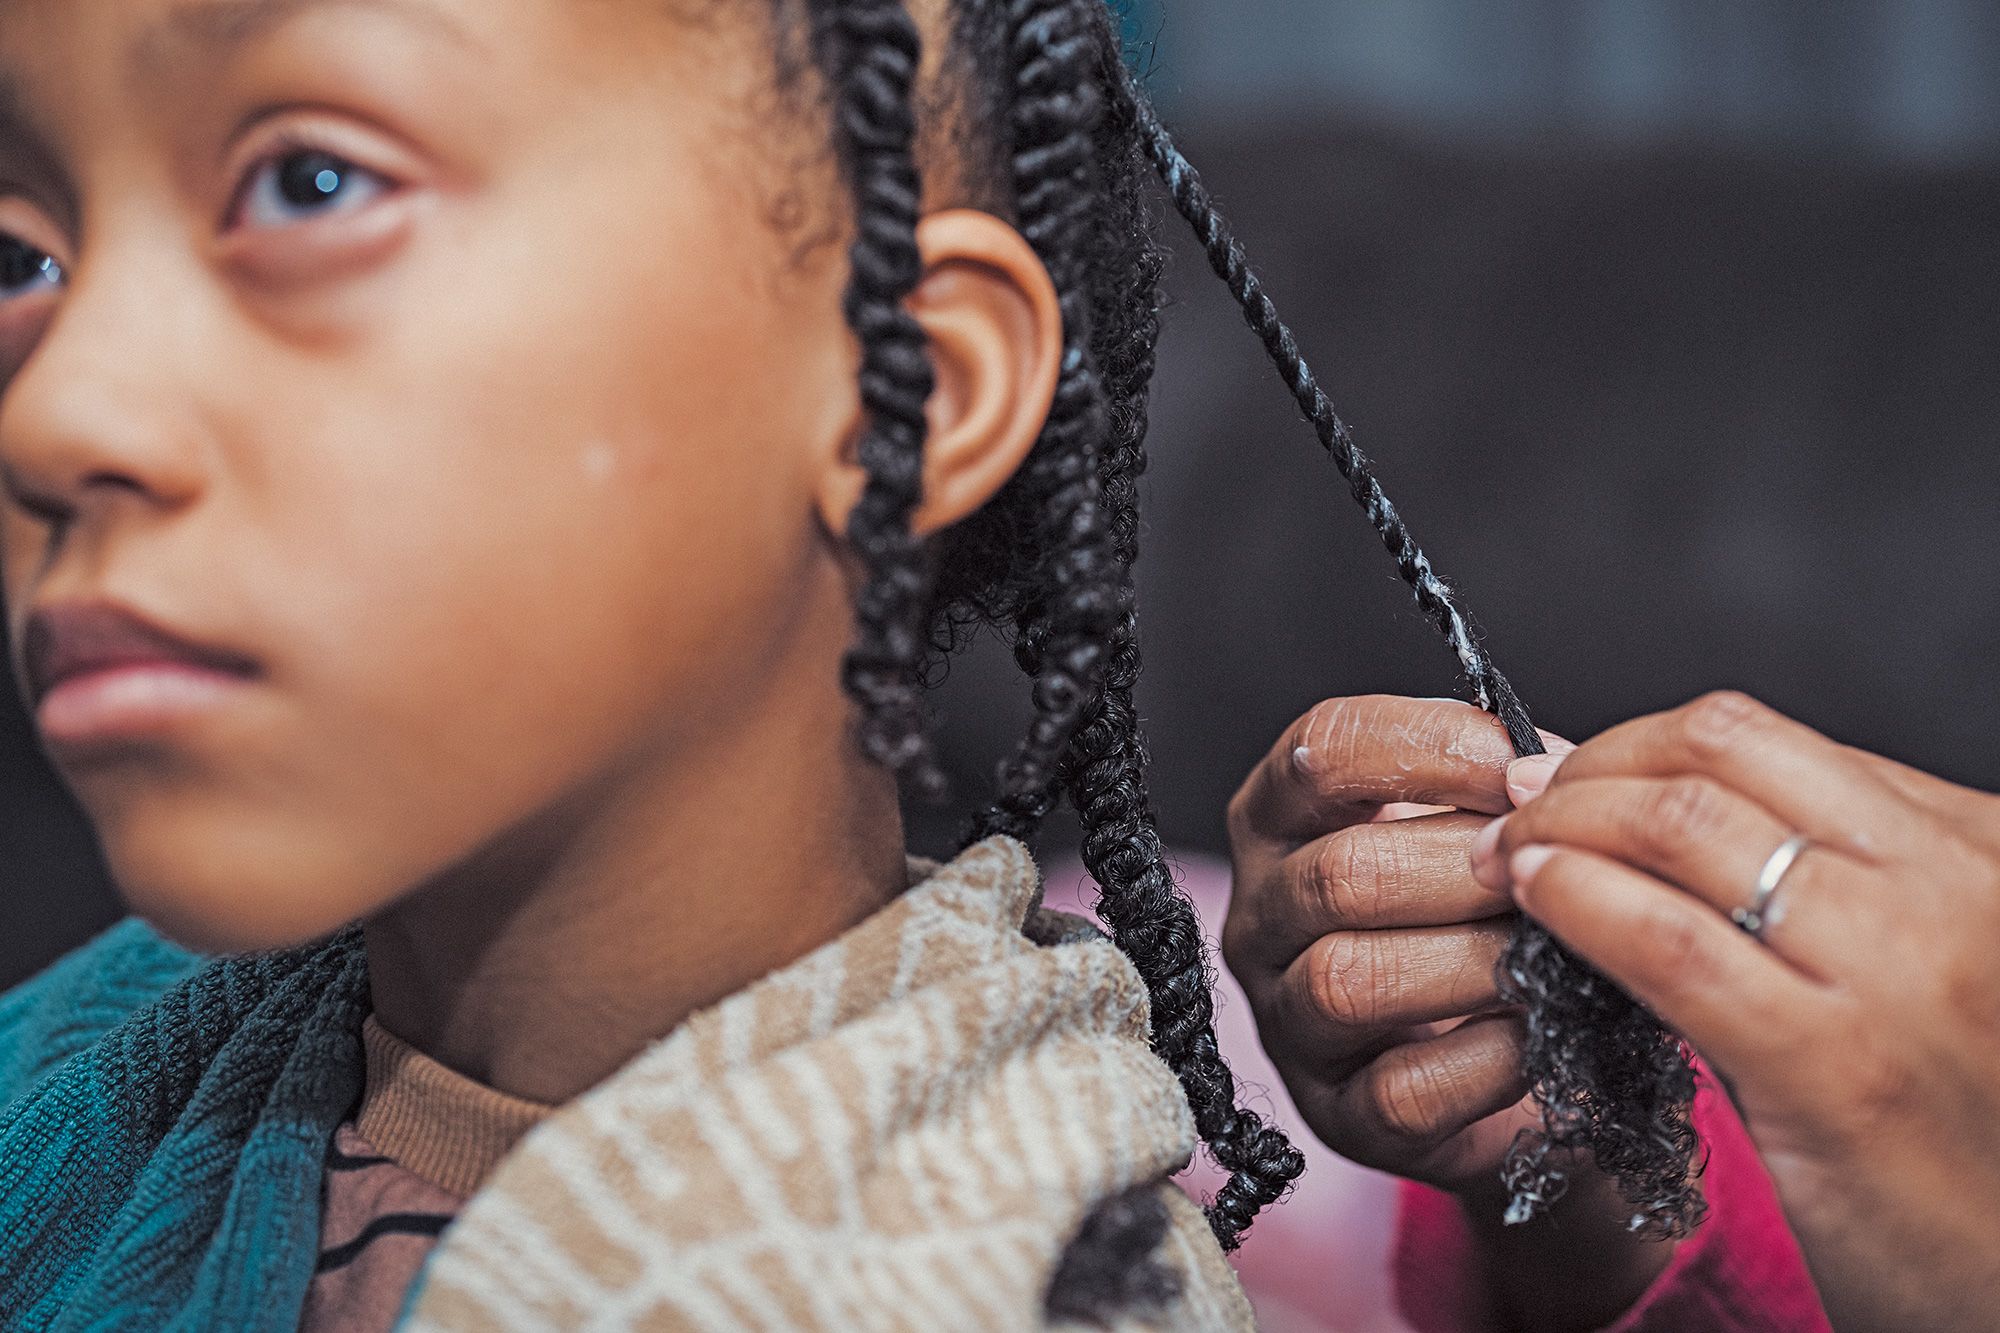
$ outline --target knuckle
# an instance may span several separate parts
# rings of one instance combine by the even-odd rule
[[[1982,848],[1976,854],[1975,868],[1972,873],[1974,903],[1983,920],[1992,921],[2000,917],[2000,858]]]
[[[1345,700],[1340,698],[1323,699],[1312,705],[1293,722],[1286,735],[1286,748],[1304,747],[1311,748],[1318,742],[1330,718],[1336,718],[1345,706]]]
[[[1308,861],[1308,889],[1324,911],[1340,924],[1359,925],[1375,920],[1382,905],[1385,879],[1394,872],[1395,852],[1386,839],[1374,832],[1383,826],[1358,824],[1326,838]]]
[[[2000,988],[1996,988],[1990,965],[1955,958],[1940,970],[1947,1018],[1976,1032],[1990,1032],[2000,1027]]]
[[[2000,906],[2000,860],[1967,837],[1967,831],[1944,822],[1933,822],[1924,831],[1925,862],[1905,884],[1905,894],[1911,906],[1928,905],[1957,920],[1991,921],[1993,911]]]
[[[1707,976],[1712,970],[1706,939],[1695,916],[1688,912],[1654,909],[1647,920],[1641,923],[1641,929],[1654,943],[1648,951],[1649,969],[1658,983],[1685,989],[1705,986]]]
[[[1369,1112],[1386,1136],[1409,1143],[1426,1143],[1441,1137],[1450,1126],[1450,1098],[1446,1080],[1439,1070],[1420,1058],[1392,1052],[1382,1058],[1369,1078],[1367,1090]]]
[[[1488,926],[1469,938],[1465,951],[1452,965],[1450,978],[1452,1003],[1466,1011],[1484,1004],[1498,997],[1500,964],[1513,932],[1511,926]]]
[[[1219,939],[1220,953],[1229,972],[1249,990],[1251,952],[1248,941],[1255,936],[1255,928],[1247,920],[1247,909],[1241,906],[1239,896],[1232,894],[1229,907],[1225,915]]]
[[[1684,707],[1679,714],[1680,737],[1689,754],[1699,760],[1710,760],[1722,757],[1739,748],[1765,721],[1767,711],[1761,703],[1738,691],[1724,690],[1705,694]]]
[[[1383,989],[1394,984],[1394,969],[1380,949],[1359,934],[1348,932],[1328,936],[1319,965],[1309,971],[1310,1001],[1315,1009],[1342,1026],[1362,1028],[1372,1026],[1381,1012]]]
[[[1910,1121],[1914,1101],[1920,1094],[1920,1079],[1912,1063],[1903,1056],[1876,1043],[1858,1059],[1848,1052],[1844,1094],[1836,1108],[1835,1129],[1857,1145],[1879,1144],[1883,1135],[1900,1132]]]
[[[1228,972],[1242,987],[1254,1008],[1261,1010],[1282,973],[1284,964],[1271,937],[1274,933],[1268,923],[1240,897],[1233,896],[1219,931],[1219,953]]]
[[[1238,852],[1249,844],[1251,827],[1250,806],[1257,775],[1254,769],[1238,787],[1229,800],[1225,809],[1225,821],[1227,838],[1232,852]]]
[[[1721,832],[1725,821],[1722,793],[1713,783],[1703,778],[1681,777],[1662,782],[1640,812],[1639,824],[1632,830],[1645,849],[1657,855],[1671,855],[1712,838]]]
[[[1982,931],[1974,948],[1964,947],[1963,940],[1967,938],[1963,932],[1931,965],[1935,1000],[1944,1028],[1966,1033],[1969,1041],[1976,1043],[1983,1039],[1970,1034],[1988,1034],[2000,1029],[2000,983],[1984,941],[1992,937],[1989,931]]]
[[[1338,697],[1321,701],[1306,712],[1295,725],[1291,740],[1291,746],[1305,748],[1320,758],[1322,771],[1341,772],[1350,766],[1358,736],[1363,729],[1356,723],[1359,710],[1355,698]]]

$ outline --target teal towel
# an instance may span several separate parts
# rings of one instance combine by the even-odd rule
[[[209,958],[168,944],[137,918],[127,918],[0,999],[0,1323],[9,1330],[155,1329],[289,1333],[296,1328],[317,1259],[325,1151],[334,1131],[359,1100],[364,1068],[360,1029],[369,1007],[366,960],[358,924],[298,949]]]

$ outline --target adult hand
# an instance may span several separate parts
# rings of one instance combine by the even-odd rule
[[[1836,1328],[1894,1330],[1991,1328],[2000,1296],[2000,1024],[2000,800],[1840,744],[1741,695],[1724,693],[1614,728],[1568,755],[1514,763],[1511,792],[1523,808],[1488,828],[1474,855],[1483,886],[1511,890],[1521,907],[1683,1034],[1727,1084],[1766,1163]],[[1731,922],[1730,910],[1749,905],[1767,859],[1796,832],[1811,839],[1769,900],[1760,941]]]
[[[1521,1019],[1499,1002],[1494,967],[1515,925],[1508,894],[1473,878],[1469,850],[1494,816],[1512,809],[1505,782],[1513,751],[1498,721],[1465,703],[1376,696],[1326,700],[1289,726],[1228,806],[1234,889],[1222,936],[1224,959],[1247,993],[1264,1044],[1308,1126],[1330,1147],[1351,1159],[1458,1194],[1506,1306],[1517,1306],[1541,1328],[1601,1326],[1635,1300],[1670,1257],[1671,1245],[1633,1238],[1623,1225],[1629,1210],[1588,1163],[1573,1164],[1571,1188],[1551,1220],[1505,1229],[1499,1169],[1515,1133],[1538,1122],[1521,1071]],[[1553,751],[1575,748],[1546,736]]]

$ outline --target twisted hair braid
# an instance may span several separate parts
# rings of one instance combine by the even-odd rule
[[[1525,1007],[1527,1034],[1523,1064],[1542,1114],[1542,1129],[1512,1144],[1503,1172],[1511,1197],[1506,1219],[1525,1222],[1559,1197],[1565,1186],[1556,1151],[1587,1148],[1636,1209],[1633,1228],[1657,1234],[1681,1235],[1698,1221],[1704,1206],[1690,1179],[1697,1142],[1689,1116],[1695,1085],[1686,1048],[1651,1014],[1563,947],[1541,925],[1523,917],[1500,963],[1498,978],[1503,999]],[[1211,267],[1232,295],[1426,612],[1456,653],[1480,705],[1500,717],[1518,755],[1541,754],[1544,747],[1515,691],[1480,643],[1455,593],[1433,570],[1320,386],[1199,176],[1177,147],[1128,73],[1120,73],[1120,96],[1129,103],[1140,140],[1177,208],[1199,238]]]
[[[1107,390],[1099,375],[1092,335],[1097,308],[1088,280],[1094,204],[1103,195],[1093,134],[1102,109],[1102,94],[1087,77],[1090,34],[1070,5],[1042,0],[1006,0],[1004,43],[1013,96],[1007,109],[1009,162],[1017,226],[1044,262],[1059,298],[1064,338],[1057,386],[1042,436],[1024,468],[1026,489],[1044,499],[1033,521],[1038,545],[1051,556],[1013,612],[1015,661],[1034,681],[1034,713],[1027,735],[999,770],[999,796],[980,831],[1031,834],[1053,802],[1061,757],[1098,690],[1111,634],[1126,610],[1102,477],[1109,419]]]
[[[1144,781],[1147,756],[1132,696],[1140,668],[1133,564],[1138,554],[1137,478],[1145,471],[1145,408],[1158,334],[1158,283],[1164,256],[1153,242],[1139,185],[1143,172],[1128,115],[1108,114],[1107,94],[1122,57],[1105,8],[1094,0],[1011,0],[1005,42],[1014,59],[1014,176],[1020,226],[1050,269],[1066,314],[1064,382],[1036,461],[1059,486],[1080,478],[1074,462],[1093,459],[1098,525],[1086,528],[1058,510],[1053,522],[1077,535],[1045,585],[1052,596],[1027,600],[1017,611],[1016,661],[1037,679],[1037,729],[1002,775],[1002,794],[969,835],[1033,827],[1060,784],[1083,819],[1082,859],[1099,887],[1098,912],[1149,987],[1155,1050],[1179,1077],[1204,1143],[1231,1176],[1206,1212],[1222,1248],[1234,1250],[1256,1212],[1279,1196],[1304,1164],[1281,1133],[1235,1105],[1235,1085],[1213,1034],[1212,973],[1197,917],[1166,865]],[[1101,669],[1093,679],[1076,668],[1085,641],[1102,645]],[[1062,740],[1060,755],[1050,755],[1045,738]]]
[[[1516,694],[1481,646],[1452,589],[1435,572],[1376,478],[1370,460],[1362,453],[1301,356],[1290,328],[1283,322],[1197,172],[1178,149],[1149,104],[1134,87],[1128,88],[1141,140],[1180,213],[1195,232],[1216,275],[1226,284],[1286,385],[1302,409],[1417,598],[1419,604],[1445,636],[1470,681],[1481,707],[1498,712],[1520,754],[1542,753],[1541,742]]]
[[[913,98],[920,53],[919,32],[900,0],[810,0],[814,54],[832,94],[835,148],[854,200],[851,275],[844,299],[844,312],[861,345],[860,392],[867,419],[857,450],[867,484],[849,519],[847,535],[864,560],[868,576],[857,598],[857,638],[841,664],[843,686],[861,705],[860,742],[865,752],[934,798],[946,789],[926,732],[921,683],[931,584],[929,560],[908,519],[921,498],[926,405],[935,384],[922,329],[903,304],[922,276],[915,232],[921,206],[921,184],[914,154],[916,123]]]

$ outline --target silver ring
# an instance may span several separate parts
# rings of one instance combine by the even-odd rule
[[[1732,922],[1761,943],[1762,934],[1768,922],[1768,908],[1782,881],[1810,840],[1802,833],[1785,840],[1768,858],[1759,873],[1754,894],[1749,906],[1732,908],[1730,915]]]

